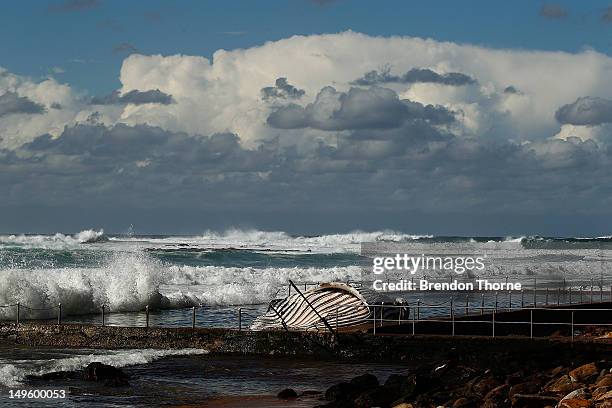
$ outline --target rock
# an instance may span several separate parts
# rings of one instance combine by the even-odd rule
[[[579,367],[569,372],[569,376],[573,382],[585,382],[588,378],[599,374],[599,371],[593,362]]]
[[[492,377],[487,376],[475,382],[472,388],[473,392],[481,396],[485,396],[488,392],[499,385],[497,381]]]
[[[298,395],[296,391],[290,388],[288,388],[281,391],[277,394],[277,397],[280,399],[293,399],[298,397]]]
[[[537,394],[540,390],[540,384],[533,382],[524,382],[512,386],[508,393],[509,398],[514,402],[514,396],[517,394]]]
[[[612,390],[612,386],[609,386],[605,387],[597,387],[592,393],[592,398],[596,400],[599,397],[607,393],[607,392]]]
[[[411,376],[392,374],[387,380],[384,385],[385,389],[390,393],[397,396],[408,396],[412,395],[414,391],[416,386],[415,377]]]
[[[462,398],[456,399],[452,405],[452,408],[466,408],[477,407],[478,405],[478,400],[474,398],[460,397]]]
[[[379,386],[379,382],[376,376],[371,374],[367,373],[360,376],[353,378],[349,383],[354,386],[357,390],[362,391],[366,391],[374,388]]]
[[[401,403],[397,405],[393,405],[393,407],[391,408],[414,408],[412,404],[408,403]]]
[[[305,396],[311,396],[323,394],[322,393],[321,391],[313,390],[306,390],[299,394],[300,397]]]
[[[568,399],[563,401],[562,401],[556,406],[559,408],[589,408],[592,406],[591,405],[590,401],[583,399]]]
[[[599,396],[596,398],[595,399],[596,402],[612,401],[612,389],[604,394]]]
[[[586,388],[581,388],[575,390],[564,396],[561,400],[562,401],[572,399],[588,399],[591,397]]]
[[[354,407],[357,408],[385,407],[389,407],[394,398],[382,387],[380,386],[362,393],[357,396],[354,401]]]
[[[511,405],[507,397],[507,393],[511,387],[507,384],[505,384],[494,388],[487,393],[483,399],[482,407],[487,408],[507,407]]]
[[[612,386],[612,374],[606,374],[599,379],[596,384],[596,387],[605,387]]]
[[[570,392],[579,387],[579,386],[574,383],[568,375],[564,375],[560,377],[552,380],[547,384],[545,385],[544,390],[548,392],[565,395]]]
[[[549,405],[548,406],[557,404],[557,398],[550,396],[534,394],[514,394],[512,407],[534,408],[538,408]]]
[[[356,387],[349,383],[345,382],[341,382],[328,388],[325,393],[325,398],[327,401],[348,400],[356,391]]]
[[[94,381],[99,382],[104,381],[105,385],[110,386],[128,386],[128,376],[120,369],[98,362],[91,362],[83,371],[83,379],[87,381]]]

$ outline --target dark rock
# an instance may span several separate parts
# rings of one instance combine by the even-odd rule
[[[384,387],[379,386],[379,387],[374,388],[360,394],[355,398],[354,403],[354,408],[361,408],[380,407],[382,408],[391,406],[391,402],[395,399],[386,391]]]
[[[293,399],[298,397],[298,395],[296,391],[292,389],[288,388],[281,391],[277,394],[277,397],[280,399]]]
[[[510,388],[509,384],[505,384],[492,389],[486,394],[484,398],[482,407],[487,408],[508,407],[510,406],[510,402],[507,396],[507,394]]]
[[[379,382],[376,376],[371,374],[367,373],[353,378],[349,383],[354,386],[357,390],[362,391],[366,391],[374,388],[379,386]]]
[[[313,390],[306,390],[299,394],[300,397],[305,396],[311,396],[323,394],[322,393],[321,391]]]
[[[108,386],[128,386],[128,376],[120,369],[98,362],[92,362],[83,371],[83,380],[89,381],[104,382]]]
[[[524,382],[512,386],[507,394],[514,403],[514,396],[518,394],[537,394],[540,390],[540,384],[535,382]]]
[[[513,397],[513,407],[534,408],[539,408],[547,406],[555,406],[558,401],[556,398],[549,396],[533,394],[515,394]]]
[[[325,398],[327,401],[348,400],[356,391],[356,387],[349,383],[345,382],[341,382],[328,388],[325,393]]]
[[[414,391],[416,386],[415,377],[413,376],[402,375],[392,374],[388,378],[383,387],[391,394],[399,396],[407,396],[412,395]]]

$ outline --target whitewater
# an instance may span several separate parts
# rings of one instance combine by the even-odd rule
[[[20,234],[0,235],[0,306],[21,305],[21,318],[55,318],[57,305],[61,302],[63,316],[98,315],[103,305],[109,313],[142,312],[147,304],[151,309],[175,311],[194,306],[207,307],[207,316],[218,314],[217,322],[222,322],[229,308],[244,305],[265,305],[271,300],[286,295],[288,280],[303,284],[331,281],[361,281],[367,278],[369,259],[361,254],[362,243],[400,243],[416,253],[459,253],[467,248],[475,253],[486,254],[491,261],[481,276],[502,278],[565,280],[609,279],[611,275],[612,243],[609,237],[579,238],[512,237],[442,237],[407,234],[394,231],[354,232],[314,236],[291,235],[286,232],[232,229],[222,232],[206,231],[196,236],[162,236],[108,235],[102,230],[91,229],[74,234],[29,235]],[[14,319],[15,307],[0,307],[0,319]]]

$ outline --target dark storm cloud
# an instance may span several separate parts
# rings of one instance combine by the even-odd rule
[[[48,9],[51,12],[74,12],[87,10],[92,9],[97,7],[102,3],[98,0],[67,0],[60,3],[55,3],[49,6]]]
[[[589,125],[593,126],[608,123],[612,123],[612,101],[603,98],[586,96],[577,99],[575,102],[563,106],[558,109],[555,114],[557,121],[563,124],[582,125]]]
[[[287,78],[282,77],[275,80],[275,86],[262,88],[261,91],[262,99],[265,100],[280,98],[287,99],[298,99],[305,95],[305,91],[294,86],[288,83]]]
[[[568,13],[566,9],[559,5],[553,4],[545,4],[540,8],[539,15],[542,17],[549,19],[563,19],[567,17]]]
[[[419,83],[434,83],[453,86],[462,86],[476,83],[476,80],[466,74],[454,72],[444,74],[440,74],[430,69],[414,68],[400,76],[391,74],[389,68],[379,71],[375,70],[367,72],[364,76],[352,82],[352,84],[365,86],[388,83],[404,83],[408,84]]]
[[[426,122],[414,121],[393,129],[356,130],[336,135],[334,145],[322,144],[311,149],[284,148],[275,138],[262,142],[259,147],[250,149],[240,145],[238,136],[231,134],[201,136],[172,132],[149,126],[83,124],[67,127],[59,137],[44,135],[16,151],[0,150],[0,189],[3,193],[3,206],[42,202],[62,208],[77,204],[81,208],[92,208],[92,217],[99,208],[109,208],[112,214],[121,214],[124,208],[181,208],[177,213],[166,213],[165,217],[180,220],[184,212],[258,214],[289,210],[294,216],[307,210],[328,213],[330,208],[340,213],[360,211],[373,221],[386,211],[409,215],[412,211],[428,211],[432,213],[455,212],[478,214],[501,212],[528,213],[535,212],[564,213],[588,210],[592,212],[608,211],[612,203],[611,151],[608,146],[575,138],[527,143],[515,143],[494,138],[477,139],[462,137],[428,126]],[[308,216],[301,226],[317,220]],[[72,215],[67,209],[63,216],[69,219]]]
[[[16,93],[10,91],[0,95],[0,117],[12,114],[37,114],[44,113],[45,109],[43,105],[36,103],[25,97],[21,97]]]
[[[119,91],[115,91],[111,94],[92,98],[90,103],[93,105],[110,105],[133,104],[137,105],[153,103],[167,105],[175,102],[172,96],[165,93],[157,89],[153,90],[149,90],[145,91],[133,90],[121,95]]]
[[[399,127],[408,120],[423,120],[433,124],[450,124],[454,119],[454,114],[442,106],[425,105],[407,100],[400,100],[398,96],[393,90],[377,87],[373,87],[366,89],[352,88],[346,93],[337,91],[332,87],[325,87],[319,93],[314,102],[304,107],[294,104],[278,108],[269,115],[267,122],[271,127],[283,129],[313,128],[323,130],[382,129]]]

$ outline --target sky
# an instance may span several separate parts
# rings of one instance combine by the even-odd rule
[[[105,0],[59,0],[55,1],[5,2],[0,17],[0,202],[0,232],[72,232],[87,228],[103,228],[108,232],[126,232],[132,224],[139,233],[192,233],[232,227],[282,230],[305,234],[388,229],[418,234],[471,235],[611,235],[612,131],[612,3],[605,1],[573,2],[409,1],[298,0],[284,1],[175,1],[124,2]]]

